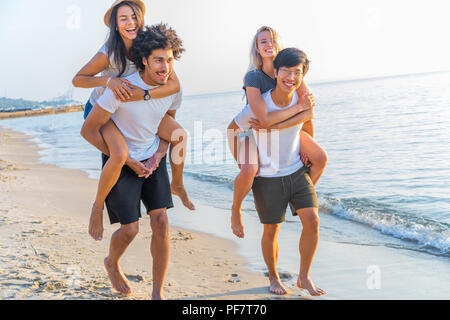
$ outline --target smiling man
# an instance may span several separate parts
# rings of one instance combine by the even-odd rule
[[[309,175],[309,168],[302,163],[300,156],[300,132],[305,122],[313,118],[313,108],[293,116],[292,126],[279,130],[253,132],[258,149],[260,171],[255,179],[252,187],[256,209],[261,222],[264,226],[264,232],[262,238],[262,250],[265,262],[268,268],[271,292],[277,294],[287,294],[286,288],[282,285],[277,269],[277,264],[279,247],[277,239],[281,223],[285,220],[286,209],[289,204],[294,215],[299,216],[303,227],[299,246],[301,259],[299,276],[297,283],[298,287],[308,290],[311,295],[321,295],[326,292],[315,286],[310,278],[309,273],[313,258],[317,247],[319,235],[319,222],[317,198],[314,186]],[[274,61],[275,72],[277,83],[275,88],[262,95],[269,112],[285,109],[297,104],[299,99],[296,91],[300,86],[309,67],[309,61],[305,53],[295,48],[288,48],[279,52]],[[241,130],[245,131],[249,129],[254,115],[248,104],[234,120]]]
[[[167,114],[174,117],[176,110],[181,106],[181,92],[165,98],[128,102],[116,100],[112,91],[108,89],[99,99],[83,125],[81,135],[103,153],[103,166],[107,160],[108,148],[100,133],[102,126],[111,118],[124,136],[132,158],[157,169],[148,177],[141,177],[127,166],[123,167],[118,181],[106,199],[106,204],[111,224],[120,223],[121,227],[112,235],[109,254],[104,261],[113,288],[123,294],[131,294],[131,288],[119,265],[120,258],[138,233],[140,213],[140,201],[142,200],[150,217],[152,231],[151,252],[153,259],[153,299],[163,299],[163,286],[169,260],[169,246],[167,209],[173,207],[170,184],[166,166],[166,153],[169,144],[157,136],[158,127],[163,117]],[[125,78],[133,85],[148,90],[167,83],[169,76],[173,70],[174,59],[178,59],[183,51],[182,44],[175,31],[162,23],[145,29],[133,42],[132,52],[134,61],[139,71]]]

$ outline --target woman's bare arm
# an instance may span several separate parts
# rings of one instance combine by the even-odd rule
[[[272,112],[268,112],[267,107],[263,98],[261,92],[258,88],[252,87],[246,87],[247,96],[249,105],[258,120],[263,127],[269,127],[274,124],[288,119],[298,113],[307,110],[310,106],[302,104],[297,104],[289,108],[283,110]]]
[[[151,98],[157,99],[167,97],[171,95],[175,94],[179,92],[181,88],[179,80],[174,70],[169,76],[167,84],[162,85],[149,91]]]
[[[113,77],[103,76],[95,76],[109,67],[109,58],[103,53],[98,52],[75,76],[72,82],[75,87],[85,88],[106,87],[110,88],[113,92],[117,100],[124,102],[128,100],[133,96],[131,90],[126,86],[131,84],[128,80]]]
[[[75,87],[86,88],[105,87],[109,77],[104,76],[100,76],[96,77],[96,75],[103,71],[109,66],[109,62],[108,58],[105,54],[101,53],[97,53],[74,77],[72,82]]]
[[[312,120],[308,121],[306,121],[303,125],[302,130],[303,130],[308,133],[311,137],[314,137],[314,125]],[[301,85],[297,91],[298,95],[301,96],[304,94],[310,94],[311,92],[310,88],[309,87],[305,81],[303,81]]]
[[[112,90],[116,98],[122,102],[143,100],[145,93],[143,89],[131,85],[128,80],[115,77],[95,76],[109,67],[109,58],[103,53],[97,53],[75,76],[72,82],[75,87],[85,88],[106,87],[106,86]],[[169,77],[167,84],[158,87],[149,91],[151,97],[155,99],[162,98],[172,95],[180,91],[180,83],[175,71]]]
[[[172,72],[169,77],[167,84],[161,85],[156,88],[149,90],[149,94],[152,99],[157,99],[164,98],[179,92],[181,88],[179,80],[175,72]],[[132,97],[126,101],[137,101],[144,100],[145,91],[137,86],[129,85],[132,95]]]
[[[249,122],[252,128],[256,130],[260,130],[265,129],[269,131],[272,130],[279,130],[289,128],[312,120],[314,116],[314,109],[312,108],[305,111],[303,111],[288,119],[273,125],[267,128],[262,126],[258,119],[256,119],[252,118]]]

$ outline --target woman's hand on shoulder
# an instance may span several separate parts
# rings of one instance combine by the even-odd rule
[[[315,99],[313,94],[309,93],[305,93],[301,96],[300,96],[298,104],[299,108],[298,112],[308,111],[306,110],[313,109],[315,106]]]
[[[131,97],[128,101],[128,102],[132,102],[144,100],[145,91],[139,87],[134,86],[130,84],[130,85],[127,86],[130,88],[131,93]]]
[[[129,86],[131,86],[131,82],[127,80],[122,78],[111,78],[109,82],[107,87],[114,93],[116,99],[122,101],[120,102],[125,102],[130,101],[133,95],[132,91]]]

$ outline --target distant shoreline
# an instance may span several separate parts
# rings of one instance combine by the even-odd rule
[[[65,113],[72,112],[78,112],[84,110],[82,105],[79,105],[75,106],[71,106],[59,108],[42,109],[36,110],[31,110],[12,112],[0,112],[0,120],[5,119],[24,117],[37,116],[53,114]]]

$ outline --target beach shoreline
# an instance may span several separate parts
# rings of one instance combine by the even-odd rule
[[[18,111],[12,112],[0,112],[0,120],[3,119],[8,119],[24,117],[38,116],[54,114],[57,114],[73,112],[79,112],[85,109],[83,105],[78,105],[76,106],[70,106],[58,108],[53,108],[33,110]]]
[[[0,126],[0,196],[2,205],[0,209],[2,253],[2,268],[0,272],[0,283],[2,299],[151,299],[151,258],[148,245],[151,237],[149,217],[144,215],[140,222],[140,233],[130,246],[122,259],[122,269],[129,279],[134,292],[129,298],[113,292],[102,263],[103,259],[107,254],[111,233],[117,229],[117,225],[110,226],[105,216],[104,224],[105,230],[103,242],[94,242],[87,233],[87,226],[91,204],[94,198],[98,180],[88,178],[88,174],[80,170],[63,169],[53,165],[39,162],[38,145],[29,141],[32,137]],[[170,227],[171,255],[165,287],[165,294],[168,299],[215,299],[232,300],[293,299],[309,299],[300,295],[298,290],[290,290],[289,294],[281,297],[268,293],[268,279],[261,273],[248,268],[246,259],[237,254],[237,248],[235,242],[207,234],[178,227]],[[175,200],[176,208],[168,211],[169,221],[172,210],[186,210]]]

